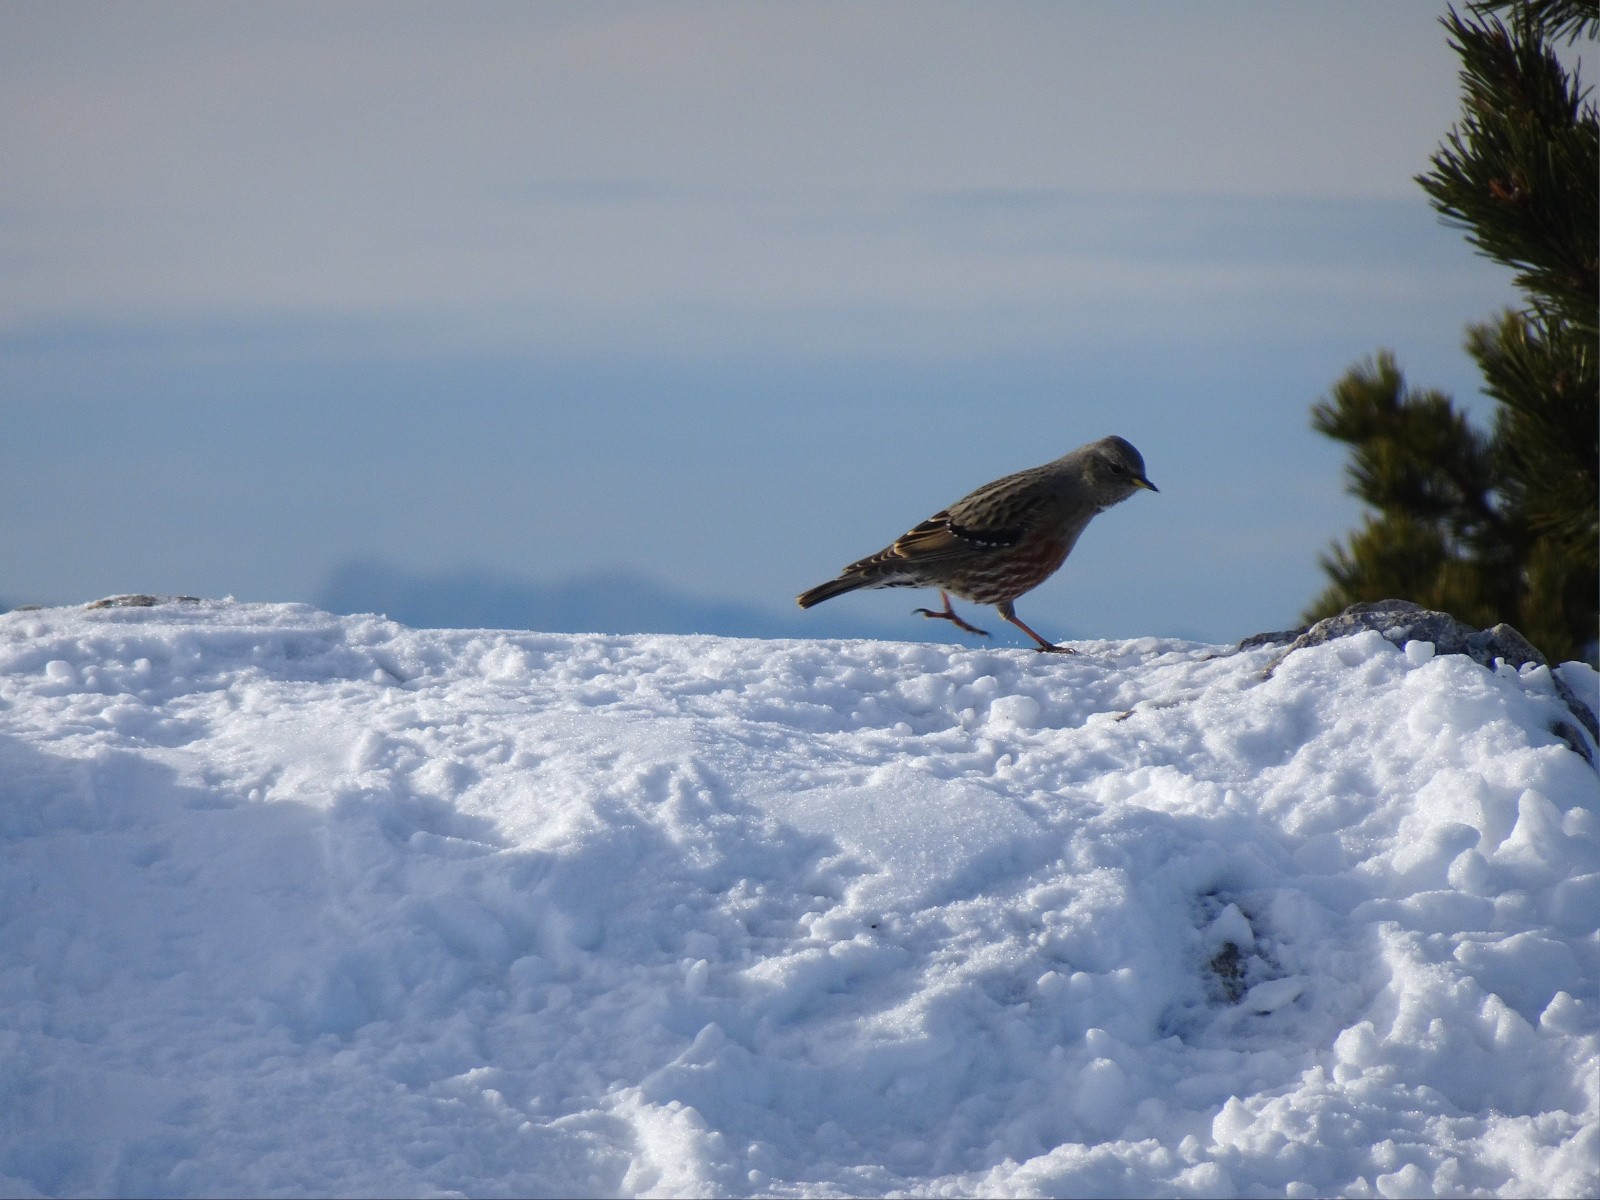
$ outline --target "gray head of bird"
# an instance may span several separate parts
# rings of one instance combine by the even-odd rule
[[[1142,489],[1155,492],[1159,490],[1146,476],[1143,458],[1133,445],[1119,436],[1110,436],[1087,445],[1080,450],[1083,477],[1102,509],[1118,503]]]

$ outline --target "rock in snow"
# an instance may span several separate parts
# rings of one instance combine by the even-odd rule
[[[1371,630],[1294,652],[1262,678],[1281,645],[1238,650],[1159,639],[1078,643],[1078,657],[915,644],[425,631],[297,606],[204,601],[0,615],[0,1191],[19,1195],[873,1195],[1594,1195],[1600,1188],[1600,776],[1552,729],[1569,718],[1556,681],[1593,704],[1597,675],[1580,664],[1491,667]]]
[[[1446,613],[1426,609],[1409,601],[1391,599],[1350,605],[1340,613],[1297,631],[1256,635],[1240,643],[1242,649],[1273,642],[1289,642],[1288,648],[1264,672],[1269,676],[1283,658],[1297,650],[1372,629],[1400,647],[1412,643],[1430,648],[1425,653],[1462,654],[1491,669],[1501,661],[1512,667],[1546,664],[1546,659],[1519,631],[1503,622],[1480,632]],[[1600,739],[1600,725],[1591,706],[1575,695],[1558,674],[1553,682],[1572,716],[1588,735],[1588,739],[1565,721],[1553,729],[1593,766],[1595,762],[1595,742]]]

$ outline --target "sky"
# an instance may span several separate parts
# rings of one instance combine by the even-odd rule
[[[94,4],[6,0],[0,17],[0,505],[0,600],[57,604],[130,591],[309,600],[340,564],[359,558],[418,573],[479,570],[546,583],[621,568],[698,596],[788,609],[794,596],[983,482],[1114,432],[1135,442],[1160,488],[1097,519],[1062,572],[1018,608],[1057,637],[1172,635],[1220,641],[1290,625],[1322,585],[1317,556],[1360,517],[1342,488],[1340,450],[1308,429],[1308,410],[1351,364],[1389,347],[1416,385],[1441,388],[1482,414],[1461,330],[1516,300],[1508,277],[1437,220],[1413,180],[1457,115],[1456,66],[1432,3],[1074,3]],[[900,591],[835,600],[844,610],[893,619],[917,600]]]

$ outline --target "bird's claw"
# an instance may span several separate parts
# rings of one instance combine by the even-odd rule
[[[958,627],[968,632],[986,637],[990,636],[989,632],[970,624],[952,611],[941,611],[924,608],[917,608],[912,611],[930,618],[949,620]]]

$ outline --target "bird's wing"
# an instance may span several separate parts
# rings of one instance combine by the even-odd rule
[[[909,586],[925,582],[918,568],[971,557],[975,553],[1004,550],[1019,545],[1036,527],[1047,508],[1048,494],[1038,477],[1043,471],[1035,469],[994,481],[925,520],[880,551],[847,566],[839,578],[869,580],[855,586]]]
[[[953,521],[948,511],[942,511],[919,524],[896,540],[889,550],[894,557],[909,560],[924,561],[990,549],[1002,549],[1015,546],[1026,532],[1025,527],[977,528]]]
[[[1017,546],[1028,536],[1042,514],[1045,498],[1041,489],[1023,486],[1012,476],[978,490],[949,508],[933,515],[897,539],[889,549],[893,556],[910,561],[926,562],[978,552],[1003,550]]]

